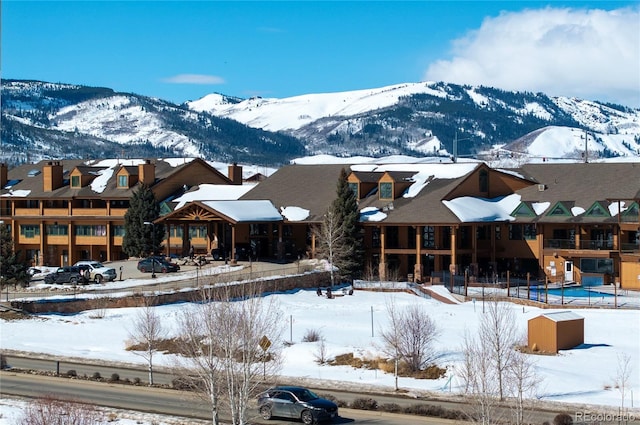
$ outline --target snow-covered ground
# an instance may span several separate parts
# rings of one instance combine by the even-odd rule
[[[316,363],[317,343],[301,342],[308,330],[318,330],[324,337],[328,356],[350,353],[360,357],[374,358],[381,355],[380,331],[387,326],[386,304],[391,300],[399,307],[417,304],[426,309],[442,331],[437,343],[438,364],[448,370],[446,377],[436,380],[421,380],[399,377],[399,386],[415,393],[425,391],[444,393],[462,391],[462,381],[457,374],[462,358],[461,347],[465,331],[475,332],[482,310],[481,302],[469,302],[452,305],[406,293],[393,293],[356,290],[353,296],[345,295],[330,299],[317,296],[314,290],[299,290],[293,292],[266,295],[276,299],[285,317],[283,339],[294,344],[284,344],[282,351],[284,358],[282,376],[303,377],[313,381],[327,380],[347,382],[354,385],[394,388],[394,377],[384,372],[340,366],[321,366]],[[618,357],[623,353],[631,357],[632,372],[624,406],[631,406],[633,394],[640,394],[640,310],[578,309],[576,313],[585,318],[585,344],[577,349],[562,351],[556,356],[531,356],[541,381],[536,396],[544,400],[617,407],[621,402],[621,396],[614,383],[619,364]],[[108,309],[103,319],[96,319],[91,311],[71,315],[42,314],[31,320],[1,321],[0,346],[6,349],[85,358],[140,363],[142,359],[125,349],[136,308]],[[176,319],[185,304],[155,307],[169,333],[177,333]],[[509,304],[516,314],[518,327],[524,340],[528,320],[542,313],[541,309]],[[156,365],[172,365],[172,355],[159,355]],[[10,425],[5,421],[0,418],[0,425]]]

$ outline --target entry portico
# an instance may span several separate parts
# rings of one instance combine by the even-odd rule
[[[190,202],[174,211],[159,218],[155,223],[165,225],[167,230],[166,251],[169,254],[185,255],[192,246],[197,253],[208,253],[213,249],[222,250],[224,256],[235,253],[239,244],[246,244],[251,247],[254,255],[261,255],[261,244],[259,238],[253,238],[256,229],[269,225],[282,229],[283,218],[269,200],[222,200],[210,201],[202,200]],[[282,230],[279,237],[278,242],[282,243]]]

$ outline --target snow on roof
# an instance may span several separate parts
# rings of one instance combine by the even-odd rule
[[[31,190],[9,190],[8,193],[3,194],[0,196],[7,197],[28,197],[31,192]]]
[[[581,215],[582,214],[586,211],[584,208],[580,207],[572,207],[571,209],[571,213],[575,216]]]
[[[204,201],[203,204],[238,222],[282,221],[282,217],[270,201],[266,200],[221,200],[217,201]]]
[[[256,186],[254,184],[232,185],[200,184],[196,190],[190,191],[175,199],[174,201],[178,203],[176,210],[183,207],[187,202],[198,201],[229,200],[236,200]]]
[[[563,311],[559,312],[555,312],[545,313],[540,316],[545,317],[555,322],[565,321],[578,320],[583,319],[583,317],[571,311]]]
[[[300,207],[292,206],[288,206],[286,207],[281,207],[281,215],[289,221],[300,221],[305,220],[309,216],[310,210],[305,209]]]
[[[443,200],[443,204],[450,210],[463,222],[484,222],[507,221],[516,220],[510,214],[520,204],[521,196],[517,194],[490,199],[471,197],[466,196],[453,199],[449,201]]]
[[[94,192],[98,193],[102,193],[104,191],[109,180],[112,176],[114,172],[114,167],[103,169],[96,171],[97,176],[91,183],[91,188]]]
[[[374,207],[365,207],[360,212],[359,221],[363,222],[367,221],[372,222],[378,222],[384,220],[387,216],[387,214]]]
[[[533,207],[535,213],[539,216],[543,214],[549,207],[550,206],[550,202],[541,202],[537,203],[532,203],[532,209]]]

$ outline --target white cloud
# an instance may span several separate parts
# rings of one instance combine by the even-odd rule
[[[168,83],[177,84],[199,84],[203,85],[218,84],[224,84],[226,81],[222,78],[218,76],[211,75],[193,74],[181,74],[170,77],[165,78],[161,81]]]
[[[573,96],[586,99],[610,101],[634,107],[640,107],[640,11],[638,7],[613,10],[557,8],[548,7],[544,9],[504,12],[498,16],[486,18],[479,29],[470,32],[462,38],[453,41],[452,56],[451,60],[440,60],[430,65],[425,74],[425,79],[475,85],[486,85],[511,90],[540,91],[550,95]]]

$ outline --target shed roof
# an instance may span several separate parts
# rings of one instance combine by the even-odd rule
[[[562,312],[557,312],[545,313],[537,317],[544,317],[549,319],[555,322],[569,321],[576,320],[581,320],[585,318],[573,312],[569,311],[560,311]]]

